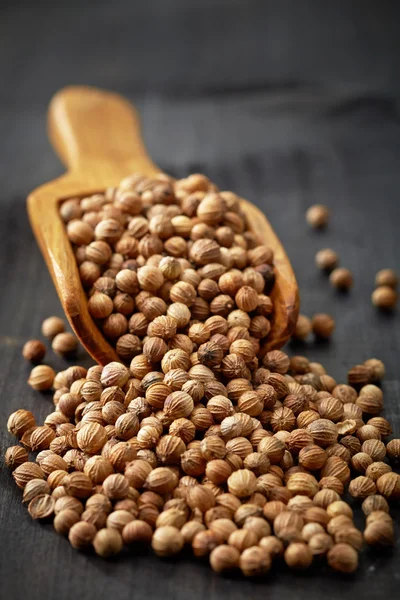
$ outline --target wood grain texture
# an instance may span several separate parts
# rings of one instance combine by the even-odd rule
[[[245,2],[206,0],[200,4],[179,0],[136,3],[125,0],[94,4],[73,1],[53,3],[2,3],[0,23],[0,71],[4,84],[0,99],[0,210],[0,278],[0,456],[14,440],[4,428],[8,415],[21,406],[33,411],[39,422],[52,410],[51,397],[33,392],[26,383],[30,368],[19,355],[25,340],[40,337],[40,321],[52,314],[63,315],[61,307],[27,219],[25,199],[29,191],[63,172],[45,136],[45,112],[49,97],[65,84],[86,82],[124,92],[141,110],[146,143],[152,157],[166,171],[179,178],[192,171],[203,171],[224,189],[233,189],[264,211],[287,250],[300,286],[302,311],[309,315],[322,310],[335,316],[337,327],[330,343],[287,344],[287,351],[323,363],[336,380],[344,382],[347,368],[374,355],[385,361],[384,413],[392,422],[395,435],[400,437],[399,310],[391,315],[379,314],[370,304],[374,274],[382,267],[399,268],[400,178],[399,61],[398,4],[393,2],[353,1],[332,3],[256,0]],[[261,583],[218,577],[187,553],[178,561],[163,561],[147,554],[125,554],[113,562],[76,552],[48,526],[32,522],[8,471],[0,465],[0,597],[9,600],[70,600],[77,597],[87,600],[188,600],[250,599],[255,600],[337,600],[397,598],[400,582],[398,541],[394,553],[362,551],[360,570],[352,577],[340,577],[318,566],[309,573],[295,574],[280,566]],[[354,289],[347,295],[337,294],[313,264],[314,254],[323,247],[333,247],[355,275]],[[303,221],[306,208],[314,202],[324,202],[332,208],[332,220],[325,233],[310,230]],[[49,352],[45,361],[58,370],[70,364]],[[93,364],[82,351],[78,362]],[[355,506],[358,526],[364,522]]]
[[[65,313],[75,333],[91,356],[102,365],[119,359],[114,349],[107,341],[89,314],[86,295],[81,284],[77,265],[63,224],[58,213],[60,201],[67,198],[87,196],[110,187],[115,187],[123,177],[135,173],[151,176],[160,172],[147,154],[140,133],[139,119],[133,106],[119,95],[94,88],[79,86],[72,86],[59,91],[51,101],[48,113],[49,136],[56,151],[68,169],[65,175],[33,191],[28,198],[28,211],[32,227],[48,267]],[[272,295],[274,303],[274,312],[266,345],[268,349],[279,348],[288,340],[295,326],[299,308],[299,300],[297,282],[285,250],[262,212],[246,200],[242,200],[242,208],[247,215],[249,227],[255,232],[259,240],[272,248],[275,259],[275,283]]]

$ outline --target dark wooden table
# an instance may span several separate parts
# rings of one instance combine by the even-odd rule
[[[163,168],[178,176],[193,171],[203,171],[223,187],[239,192],[264,210],[284,243],[298,275],[304,314],[325,311],[334,315],[338,326],[331,343],[288,346],[289,353],[300,353],[322,362],[337,379],[344,382],[347,368],[374,355],[386,362],[385,413],[400,435],[399,314],[383,315],[374,310],[370,302],[375,272],[382,267],[400,268],[400,150],[399,95],[400,51],[396,2],[315,2],[238,0],[190,2],[186,0],[134,2],[115,0],[109,3],[3,2],[0,11],[0,176],[1,302],[0,319],[0,455],[13,441],[5,426],[8,414],[22,406],[33,411],[39,420],[51,410],[51,398],[34,393],[25,383],[30,369],[20,356],[21,345],[29,338],[39,336],[41,321],[51,314],[60,314],[59,303],[25,217],[25,197],[31,189],[62,172],[45,136],[45,107],[55,90],[69,83],[94,84],[126,93],[142,111],[145,136],[152,156]],[[282,568],[260,583],[215,577],[206,565],[196,563],[188,556],[173,562],[160,561],[149,554],[135,556],[128,554],[111,563],[75,551],[49,527],[31,521],[7,470],[2,467],[0,489],[0,597],[9,600],[31,599],[50,600],[125,598],[147,599],[258,598],[368,598],[397,597],[400,582],[398,555],[363,552],[360,569],[352,578],[339,577],[315,567],[309,574],[295,575]],[[355,276],[355,287],[349,295],[337,295],[314,266],[314,254],[321,247],[334,247]],[[332,222],[325,233],[310,232],[304,221],[304,210],[314,202],[325,202],[332,210]],[[53,367],[65,368],[65,363],[49,354]],[[82,354],[82,363],[91,364]]]

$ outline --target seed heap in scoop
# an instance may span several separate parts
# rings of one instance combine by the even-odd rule
[[[81,200],[71,199],[63,203],[60,210],[70,240],[73,245],[83,286],[87,292],[89,312],[124,362],[129,363],[135,356],[141,365],[159,363],[162,357],[167,361],[184,353],[183,364],[190,355],[192,361],[211,366],[221,365],[222,369],[243,376],[246,370],[257,366],[254,359],[269,332],[273,305],[269,295],[274,284],[273,253],[269,246],[262,245],[248,229],[245,216],[240,208],[239,197],[232,192],[220,191],[203,175],[195,174],[176,182],[163,174],[153,179],[136,175],[122,180],[120,186]],[[235,348],[228,352],[232,342],[245,339],[249,348],[240,352]],[[221,353],[235,355],[222,363]]]
[[[195,557],[207,559],[217,573],[240,569],[246,577],[266,574],[281,557],[291,569],[303,570],[324,559],[332,569],[346,573],[355,571],[363,544],[382,547],[394,544],[393,522],[389,514],[389,501],[400,498],[400,476],[393,471],[400,458],[400,439],[387,440],[391,433],[390,423],[381,415],[384,394],[375,384],[385,374],[382,362],[374,358],[348,372],[353,385],[338,384],[321,365],[301,356],[289,357],[281,351],[267,352],[260,366],[238,377],[234,368],[221,367],[213,352],[206,353],[209,366],[190,359],[189,352],[179,349],[179,362],[165,356],[149,366],[140,355],[132,360],[130,369],[118,362],[103,367],[70,367],[53,378],[55,409],[39,427],[32,412],[20,409],[10,416],[7,429],[22,443],[7,449],[6,458],[32,519],[53,520],[54,528],[78,550],[93,549],[100,557],[117,555],[125,546],[132,548],[148,543],[159,557],[176,555],[189,546]],[[352,507],[341,499],[346,487],[367,518],[364,533],[355,526]],[[28,462],[28,452],[38,452],[34,462]],[[249,341],[242,337],[231,344]]]

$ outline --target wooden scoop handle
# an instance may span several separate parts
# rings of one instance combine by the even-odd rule
[[[49,107],[48,116],[49,137],[58,155],[71,174],[85,175],[88,183],[96,180],[99,184],[111,171],[114,175],[118,174],[122,177],[135,171],[148,175],[153,175],[159,171],[146,152],[141,135],[139,119],[136,110],[128,101],[116,94],[85,86],[71,86],[63,89],[54,96]],[[103,177],[98,177],[102,173]]]

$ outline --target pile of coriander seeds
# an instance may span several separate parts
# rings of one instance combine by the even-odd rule
[[[106,558],[147,543],[158,556],[172,556],[189,547],[197,558],[206,558],[217,573],[239,569],[248,577],[266,574],[281,557],[291,569],[306,569],[315,561],[326,560],[331,568],[346,573],[355,571],[363,544],[382,547],[394,544],[393,524],[388,504],[400,497],[400,476],[393,469],[400,459],[400,439],[387,440],[391,433],[390,423],[381,415],[384,395],[376,383],[384,374],[384,365],[374,358],[352,370],[368,376],[371,382],[359,388],[336,382],[320,365],[300,356],[290,358],[281,351],[270,351],[249,378],[224,378],[219,371],[199,364],[187,369],[164,363],[161,370],[148,372],[139,378],[120,362],[88,368],[73,366],[57,374],[53,380],[55,409],[39,427],[32,412],[21,409],[9,416],[8,429],[22,444],[8,448],[5,458],[33,519],[53,520],[54,528],[80,550],[93,548],[98,555]],[[360,505],[367,521],[363,533],[354,524],[352,507],[341,499],[346,489]],[[28,452],[38,452],[34,462],[28,461]]]
[[[346,384],[335,381],[319,363],[265,348],[274,307],[269,295],[274,285],[273,253],[249,232],[236,195],[220,191],[204,176],[193,175],[185,179],[130,177],[117,188],[89,198],[67,200],[60,209],[74,248],[91,313],[124,362],[88,368],[73,365],[57,374],[46,364],[34,368],[28,381],[35,390],[54,389],[54,409],[40,426],[31,411],[21,409],[9,416],[8,429],[20,442],[7,450],[5,458],[32,519],[48,522],[78,550],[95,552],[104,559],[148,544],[160,558],[190,552],[220,573],[240,571],[247,577],[263,576],[283,560],[290,569],[303,570],[317,563],[346,574],[357,570],[359,554],[365,546],[391,547],[395,540],[390,504],[400,499],[400,439],[391,439],[391,424],[383,417],[383,393],[379,385],[386,371],[382,362],[374,357],[350,369]],[[302,340],[311,328],[318,337],[329,337],[335,325],[330,316],[318,314],[311,322],[300,318],[295,336]],[[23,349],[25,358],[39,362],[45,353],[38,340]],[[353,510],[360,506],[366,520],[362,532],[354,523]],[[61,329],[53,318],[50,337]]]
[[[252,232],[247,229],[246,216],[241,212],[239,197],[230,191],[219,192],[205,175],[195,174],[176,182],[163,174],[153,179],[137,175],[122,180],[118,188],[107,189],[104,193],[81,199],[70,199],[62,204],[60,210],[70,240],[73,245],[82,283],[87,293],[89,312],[123,362],[129,363],[135,356],[141,372],[165,356],[165,360],[181,361],[184,367],[189,355],[192,362],[200,361],[207,366],[221,365],[221,370],[232,371],[241,377],[260,350],[260,343],[268,336],[273,305],[269,295],[274,284],[273,253],[268,246],[260,245]],[[228,353],[237,355],[237,361],[227,357],[222,363],[221,348],[225,355],[233,341],[239,344]],[[201,356],[196,357],[197,349],[204,343],[209,343]]]

